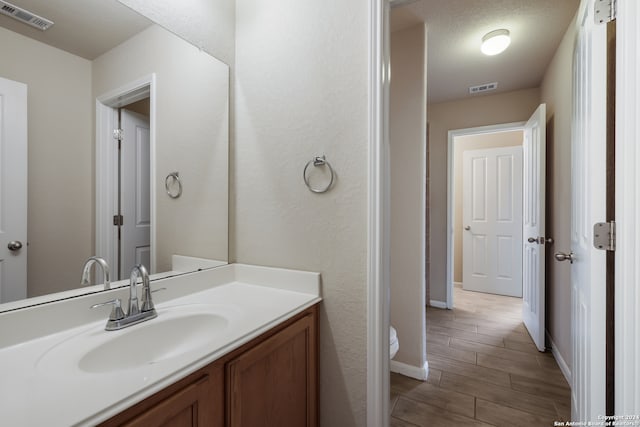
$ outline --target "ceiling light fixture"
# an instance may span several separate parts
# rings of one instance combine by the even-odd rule
[[[500,29],[487,33],[482,39],[481,51],[486,55],[491,56],[496,55],[504,51],[509,45],[511,41],[509,31],[505,29]]]

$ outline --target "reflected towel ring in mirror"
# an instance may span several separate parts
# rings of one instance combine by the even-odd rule
[[[307,163],[303,171],[303,178],[305,183],[309,190],[315,193],[322,193],[326,192],[330,189],[333,184],[335,175],[334,171],[330,164],[324,156],[317,156],[315,157]],[[310,183],[307,175],[307,171],[310,165],[312,165],[316,167],[321,166],[325,166],[329,169],[330,178],[329,183],[325,187],[321,188],[313,188]]]
[[[182,194],[182,184],[179,178],[179,172],[172,172],[167,175],[165,182],[165,188],[167,193],[170,197],[174,199],[179,198]]]

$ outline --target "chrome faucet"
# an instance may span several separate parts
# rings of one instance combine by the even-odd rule
[[[111,289],[110,282],[110,275],[108,263],[102,258],[97,256],[93,256],[88,258],[84,265],[81,278],[81,285],[90,285],[90,275],[91,267],[94,263],[100,266],[102,269],[104,277],[104,290],[108,290]]]
[[[121,309],[121,299],[116,299],[91,306],[92,309],[106,305],[113,305],[113,308],[105,328],[107,331],[123,329],[123,328],[155,318],[157,314],[151,297],[151,293],[149,277],[147,270],[142,264],[137,264],[131,271],[129,287],[129,300],[127,314]],[[143,296],[142,307],[139,306],[137,294],[137,280],[139,276],[142,280],[142,288]]]
[[[129,300],[127,316],[132,316],[136,315],[140,312],[138,299],[137,294],[137,278],[140,276],[142,279],[143,284],[143,288],[149,286],[149,282],[148,273],[146,269],[143,265],[139,264],[133,267],[130,275],[129,292]]]

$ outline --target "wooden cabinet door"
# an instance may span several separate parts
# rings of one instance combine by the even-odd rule
[[[208,407],[212,404],[210,394],[210,380],[209,376],[205,376],[177,392],[141,414],[135,418],[121,425],[128,427],[148,427],[152,426],[173,427],[208,427],[213,425],[211,411]]]
[[[227,427],[300,427],[304,426],[315,427],[317,423],[316,395],[317,391],[317,351],[315,317],[312,312],[229,362],[226,366],[227,380]]]

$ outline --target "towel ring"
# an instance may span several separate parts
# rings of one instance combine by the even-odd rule
[[[305,183],[309,190],[315,193],[323,193],[328,191],[331,187],[334,181],[335,174],[333,168],[324,156],[316,156],[306,164],[303,173],[303,178]],[[307,176],[307,170],[312,163],[314,167],[323,166],[327,166],[329,170],[330,174],[330,181],[325,187],[321,188],[313,188],[311,185]]]
[[[179,177],[179,172],[175,171],[177,172],[172,172],[168,174],[165,180],[165,188],[168,196],[174,199],[179,198],[182,194],[182,185],[181,181]],[[177,192],[175,189],[175,185],[177,182]]]

